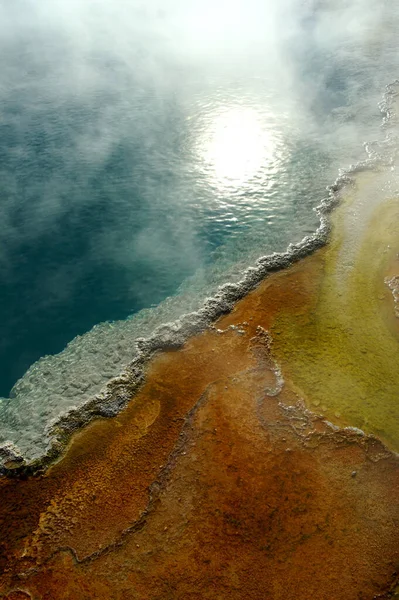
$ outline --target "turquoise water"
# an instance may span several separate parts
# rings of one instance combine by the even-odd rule
[[[261,2],[207,3],[126,4],[121,0],[113,4],[57,1],[39,8],[32,2],[0,3],[0,75],[0,302],[1,326],[0,349],[1,441],[10,439],[30,451],[47,422],[60,412],[91,397],[134,356],[136,336],[149,335],[156,326],[196,308],[223,283],[240,279],[242,271],[262,255],[282,250],[317,228],[318,218],[313,210],[341,168],[362,156],[362,142],[379,135],[380,117],[377,103],[386,84],[395,77],[396,59],[393,5],[367,1],[336,9],[290,1],[262,6]]]

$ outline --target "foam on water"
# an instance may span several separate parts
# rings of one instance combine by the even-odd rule
[[[366,144],[368,158],[344,171],[328,190],[328,197],[315,209],[321,223],[314,233],[303,238],[301,242],[289,246],[286,252],[260,257],[253,266],[246,269],[238,280],[218,286],[216,281],[209,291],[214,294],[203,303],[197,295],[190,296],[189,289],[181,290],[181,296],[167,299],[154,310],[144,310],[128,320],[98,325],[85,335],[76,337],[59,355],[45,357],[36,362],[13,388],[11,398],[0,400],[0,457],[5,467],[28,466],[34,468],[54,459],[64,447],[72,432],[98,416],[115,416],[132,397],[144,378],[146,363],[156,351],[181,347],[190,336],[203,330],[219,316],[231,310],[235,303],[258,285],[268,274],[284,268],[327,243],[330,228],[328,214],[339,201],[341,189],[351,184],[351,176],[361,171],[372,172],[381,168],[389,168],[393,166],[398,144],[392,133],[396,120],[395,102],[398,94],[399,81],[388,85],[380,107],[384,118],[383,125],[388,131],[385,141],[378,145]],[[193,310],[181,316],[182,306]],[[225,281],[229,274],[224,273]]]

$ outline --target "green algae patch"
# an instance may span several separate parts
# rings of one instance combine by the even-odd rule
[[[380,437],[394,449],[399,450],[399,341],[397,323],[395,319],[392,295],[385,282],[386,274],[395,262],[399,246],[399,199],[387,199],[373,209],[369,218],[354,232],[345,230],[348,213],[353,215],[358,208],[358,198],[362,191],[362,184],[346,191],[345,198],[333,216],[333,231],[330,245],[316,258],[324,263],[320,278],[315,284],[315,292],[309,304],[292,310],[283,305],[272,326],[275,354],[281,365],[284,376],[306,400],[310,408],[321,413],[337,424],[357,427]],[[358,236],[348,244],[347,237],[351,235]]]

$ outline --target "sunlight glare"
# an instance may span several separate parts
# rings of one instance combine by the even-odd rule
[[[271,137],[264,125],[257,111],[252,108],[236,107],[225,110],[213,117],[205,134],[202,146],[202,157],[207,165],[207,170],[211,170],[213,179],[217,186],[237,186],[246,182],[254,176],[262,167],[265,163],[270,161],[273,157],[274,145]]]

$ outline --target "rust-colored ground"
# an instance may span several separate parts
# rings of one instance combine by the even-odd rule
[[[106,600],[216,599],[303,600],[369,600],[388,597],[396,582],[399,565],[398,521],[399,461],[380,441],[350,429],[337,429],[306,409],[290,382],[280,389],[268,331],[281,307],[289,307],[294,316],[314,309],[327,250],[322,250],[286,271],[270,277],[215,326],[224,332],[210,330],[190,340],[182,350],[158,354],[148,369],[145,385],[119,417],[95,422],[74,437],[64,458],[43,476],[25,480],[0,480],[1,570],[0,595],[9,600],[35,599]]]

